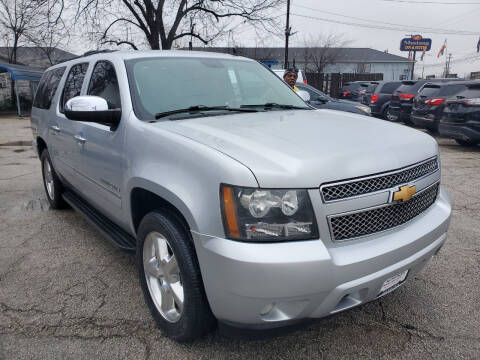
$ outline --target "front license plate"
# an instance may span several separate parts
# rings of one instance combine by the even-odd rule
[[[409,270],[406,270],[402,272],[391,277],[384,282],[380,290],[379,295],[379,296],[384,294],[389,291],[401,284],[406,278]]]

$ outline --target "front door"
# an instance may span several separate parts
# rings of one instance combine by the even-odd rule
[[[123,151],[124,145],[125,113],[120,124],[114,129],[107,125],[82,121],[82,128],[79,135],[85,140],[80,155],[82,159],[79,169],[86,181],[86,186],[83,193],[84,197],[105,215],[114,220],[121,221],[123,165],[124,155]],[[108,61],[98,61],[94,67],[88,85],[86,95],[99,96],[106,100],[110,109],[121,108],[119,87],[114,65]]]
[[[76,188],[81,187],[81,182],[76,171],[79,167],[81,160],[79,154],[82,149],[83,145],[78,139],[78,135],[82,126],[81,123],[67,119],[64,114],[64,105],[70,99],[81,94],[82,85],[88,68],[88,63],[75,64],[71,67],[67,76],[63,90],[60,96],[59,105],[55,112],[55,117],[49,118],[49,126],[50,138],[53,146],[55,166],[61,175],[65,180]]]

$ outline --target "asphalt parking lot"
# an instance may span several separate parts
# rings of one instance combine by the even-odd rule
[[[379,300],[326,319],[322,319],[280,337],[258,340],[227,337],[217,331],[192,344],[182,345],[169,340],[156,328],[143,300],[133,256],[117,249],[106,240],[74,210],[54,211],[49,209],[42,185],[40,163],[29,145],[31,134],[28,119],[0,118],[0,359],[204,359],[214,359],[361,358],[432,358],[467,359],[480,358],[480,225],[480,147],[462,148],[452,140],[439,139],[443,172],[442,180],[453,198],[453,217],[447,243],[419,275],[394,292]]]

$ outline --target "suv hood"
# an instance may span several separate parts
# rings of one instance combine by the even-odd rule
[[[438,149],[436,141],[425,133],[400,125],[360,115],[330,110],[293,110],[238,114],[234,114],[155,123],[155,125],[194,140],[217,150],[239,161],[252,171],[261,187],[287,188],[314,188],[323,183],[333,181],[368,175],[404,167],[437,155]]]

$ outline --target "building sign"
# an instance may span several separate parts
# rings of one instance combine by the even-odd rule
[[[421,35],[415,35],[410,38],[405,38],[401,40],[400,49],[402,51],[430,51],[432,42],[432,40],[428,38],[424,38],[423,39]]]

